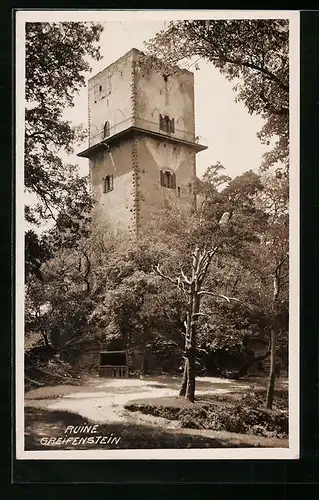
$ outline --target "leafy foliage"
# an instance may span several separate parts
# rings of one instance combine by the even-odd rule
[[[46,23],[26,23],[26,55],[25,59],[26,73],[25,95],[26,99],[25,124],[25,185],[27,190],[37,195],[40,204],[37,208],[38,216],[43,218],[52,216],[52,210],[58,210],[63,204],[63,199],[72,187],[69,182],[74,179],[73,174],[74,167],[65,166],[59,155],[63,151],[69,154],[73,152],[73,146],[76,141],[83,139],[83,133],[79,127],[74,127],[67,121],[63,119],[64,109],[68,106],[72,108],[74,96],[85,83],[85,72],[91,71],[87,57],[99,60],[101,56],[97,44],[103,27],[99,24],[75,22]]]
[[[40,270],[42,263],[52,257],[50,248],[43,239],[38,236],[34,231],[30,230],[25,233],[25,252],[28,257],[25,262],[25,277],[27,282],[34,276],[39,279],[41,276],[41,270]]]
[[[92,300],[87,290],[85,275],[80,265],[79,256],[70,250],[61,250],[52,258],[44,263],[41,268],[41,279],[34,278],[27,284],[26,303],[26,316],[25,320],[27,332],[39,332],[45,339],[56,347],[62,347],[66,342],[87,332],[87,320],[92,308]]]
[[[74,126],[64,118],[65,107],[72,107],[74,96],[85,83],[85,73],[91,70],[88,58],[99,60],[101,56],[97,45],[103,27],[99,24],[77,22],[43,23],[26,23],[26,42],[25,65],[26,70],[25,91],[26,106],[25,113],[25,159],[24,163],[26,191],[35,196],[37,203],[27,205],[25,211],[26,221],[33,225],[39,225],[41,221],[51,219],[56,220],[57,234],[61,229],[61,225],[66,226],[76,234],[78,227],[78,220],[88,216],[91,206],[90,196],[86,179],[81,178],[76,166],[64,164],[61,153],[72,154],[75,144],[82,140],[85,134],[80,126]],[[34,263],[42,254],[42,242],[37,247],[34,235],[29,245],[31,233],[27,234],[26,258],[28,273],[34,268]]]
[[[177,290],[173,290],[159,279],[155,273],[153,267],[155,265],[158,251],[155,245],[148,249],[143,240],[138,243],[133,243],[123,251],[118,251],[112,254],[108,253],[107,259],[103,260],[96,272],[99,277],[96,292],[96,305],[90,320],[98,332],[103,330],[106,341],[121,340],[123,346],[145,349],[160,351],[164,345],[179,345],[180,342],[184,302]]]

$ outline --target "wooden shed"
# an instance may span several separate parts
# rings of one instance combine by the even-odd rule
[[[99,377],[124,378],[128,378],[128,358],[127,351],[124,350],[120,351],[115,351],[101,350],[100,352]]]

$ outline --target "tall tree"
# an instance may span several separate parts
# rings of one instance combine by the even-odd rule
[[[185,324],[185,344],[184,355],[185,359],[183,377],[179,395],[185,397],[192,402],[194,402],[195,394],[196,368],[197,330],[198,321],[201,314],[200,306],[203,295],[210,295],[230,301],[226,296],[204,289],[203,285],[213,258],[218,250],[217,246],[209,249],[196,247],[192,255],[191,273],[187,276],[182,269],[177,277],[173,278],[163,273],[159,265],[156,268],[157,273],[163,278],[173,283],[185,293],[188,299],[187,304],[187,310]]]
[[[25,121],[25,184],[26,190],[36,195],[39,203],[35,210],[27,209],[26,216],[31,223],[40,218],[52,217],[52,212],[60,209],[65,194],[69,192],[69,183],[74,180],[73,169],[65,165],[59,154],[64,151],[69,154],[73,152],[74,143],[83,137],[83,131],[78,127],[73,125],[63,117],[65,108],[74,106],[74,96],[85,83],[85,73],[91,70],[88,58],[99,60],[100,56],[98,43],[103,27],[99,24],[76,22],[68,22],[52,23],[26,23],[26,51],[25,62],[26,72],[25,95],[26,100]]]
[[[265,120],[265,124],[259,134],[260,139],[265,143],[275,140],[274,148],[264,156],[263,167],[266,169],[280,161],[287,169],[288,165],[289,83],[289,24],[287,20],[279,19],[247,19],[243,20],[192,20],[174,21],[169,24],[168,28],[157,33],[155,37],[146,44],[146,54],[151,57],[151,63],[163,69],[168,74],[172,74],[177,71],[176,65],[190,61],[198,70],[198,62],[201,58],[210,62],[229,80],[235,83],[236,100],[244,102],[250,114],[255,113],[260,114]]]
[[[224,259],[226,271],[231,264],[230,259],[242,259],[247,252],[247,243],[258,242],[258,234],[262,231],[263,219],[260,212],[256,206],[256,195],[262,188],[259,176],[250,171],[232,180],[218,174],[221,169],[219,165],[209,168],[202,185],[202,191],[204,200],[201,213],[194,214],[193,219],[188,216],[188,222],[178,225],[172,216],[167,224],[169,233],[173,229],[176,241],[172,248],[180,248],[180,268],[177,273],[176,266],[157,265],[156,270],[159,275],[179,288],[187,298],[185,328],[184,371],[180,395],[194,402],[195,392],[195,373],[198,331],[200,319],[204,314],[202,309],[203,299],[207,296],[231,302],[239,302],[238,298],[229,296],[224,293],[220,269],[220,259]],[[226,183],[219,193],[216,187],[221,185]],[[170,236],[168,234],[164,240],[169,241]]]
[[[68,211],[70,217],[70,197],[73,197],[73,210],[77,204],[79,211],[83,211],[83,201],[87,200],[88,190],[86,184],[78,173],[77,167],[64,164],[61,153],[71,154],[76,143],[84,138],[84,130],[79,126],[74,126],[64,118],[65,108],[74,106],[74,97],[85,83],[85,73],[90,71],[89,59],[99,60],[101,57],[98,44],[103,27],[97,23],[75,22],[28,22],[26,26],[26,38],[25,67],[26,71],[25,90],[26,107],[25,112],[25,158],[24,163],[26,191],[34,196],[37,202],[25,206],[25,217],[28,223],[38,225],[44,220],[56,218],[60,214]],[[30,232],[26,235],[27,249],[35,249],[35,236]],[[33,256],[27,252],[26,260],[32,262]]]
[[[261,245],[256,250],[256,255],[260,263],[263,273],[268,273],[268,277],[270,293],[270,309],[269,313],[271,337],[271,359],[266,405],[270,410],[273,404],[276,375],[277,373],[278,333],[281,330],[288,331],[289,277],[289,237],[288,188],[288,181],[284,178],[279,179],[269,175],[264,178],[265,189],[262,202],[268,214],[268,226]]]

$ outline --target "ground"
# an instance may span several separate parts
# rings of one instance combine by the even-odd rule
[[[60,385],[40,388],[28,391],[25,396],[25,450],[75,449],[128,448],[157,448],[276,447],[288,447],[288,439],[269,438],[231,432],[183,428],[180,421],[139,411],[138,403],[158,405],[183,408],[194,407],[188,401],[176,397],[180,383],[180,377],[163,376],[155,378],[133,379],[107,379],[96,377],[88,377],[76,385]],[[251,382],[237,381],[207,377],[200,377],[197,382],[197,405],[212,398],[220,398],[233,393],[237,399],[251,388]],[[84,425],[95,426],[95,432],[81,433]],[[90,440],[80,439],[91,436]],[[134,411],[128,410],[134,405]],[[99,441],[97,436],[102,436]]]

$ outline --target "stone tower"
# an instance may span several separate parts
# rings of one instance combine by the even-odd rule
[[[89,80],[88,89],[89,123],[89,147],[78,155],[89,159],[91,182],[98,209],[111,225],[137,233],[147,221],[150,214],[178,203],[190,210],[196,203],[195,183],[196,175],[196,153],[207,148],[195,142],[194,83],[194,74],[188,71],[182,71],[173,76],[168,76],[149,70],[141,58],[142,54],[137,49],[133,49]]]

